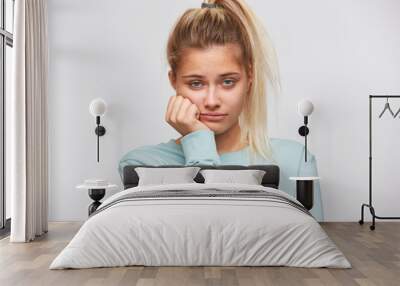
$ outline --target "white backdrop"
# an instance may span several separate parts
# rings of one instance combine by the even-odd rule
[[[122,186],[117,169],[118,161],[124,153],[138,146],[163,142],[180,136],[163,119],[169,96],[174,95],[167,78],[168,67],[165,55],[165,48],[169,32],[177,17],[188,8],[201,6],[201,0],[163,0],[141,1],[115,0],[49,0],[49,39],[50,43],[49,100],[49,132],[50,154],[49,219],[61,221],[84,220],[87,216],[87,207],[91,201],[85,191],[76,191],[75,186],[87,178],[102,177]],[[400,2],[396,0],[348,0],[328,1],[308,0],[298,1],[248,0],[265,25],[276,47],[279,59],[283,91],[280,99],[271,101],[269,122],[270,136],[304,141],[296,132],[302,121],[296,110],[298,101],[304,97],[313,101],[315,109],[310,118],[310,151],[316,155],[320,175],[325,221],[354,221],[359,219],[361,203],[368,201],[368,94],[400,94],[400,16]],[[377,100],[374,123],[374,198],[378,215],[400,215],[400,179],[398,174],[400,159],[400,118],[376,120],[385,103]],[[95,119],[89,114],[88,105],[96,96],[107,100],[109,108],[101,123],[106,127],[106,134],[100,141],[100,164],[96,160]],[[400,106],[400,100],[391,104],[397,110]]]

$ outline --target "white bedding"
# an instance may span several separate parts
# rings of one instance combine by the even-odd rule
[[[105,200],[96,213],[85,222],[71,241],[52,262],[49,269],[105,267],[134,265],[157,266],[211,266],[278,266],[352,268],[349,262],[313,217],[293,206],[276,201],[256,198],[216,197],[194,197],[154,198],[122,201],[112,204],[118,198],[145,191],[190,190],[206,191],[211,188],[218,191],[261,190],[283,196],[298,203],[294,198],[279,190],[262,186],[234,184],[207,184],[190,183],[184,184],[146,186],[134,187],[118,193]]]

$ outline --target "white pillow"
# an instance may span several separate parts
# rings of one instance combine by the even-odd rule
[[[196,183],[194,180],[201,167],[179,167],[175,168],[163,167],[155,167],[151,168],[143,167],[136,167],[135,170],[138,175],[139,179],[138,186],[151,185],[175,184],[188,183]]]
[[[233,170],[211,169],[200,170],[200,174],[204,177],[205,181],[204,183],[233,183],[244,184],[261,185],[263,177],[267,171],[261,170],[250,169],[244,170]]]

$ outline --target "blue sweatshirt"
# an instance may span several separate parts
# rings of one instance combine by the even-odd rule
[[[272,164],[280,166],[280,180],[279,189],[295,197],[296,197],[296,182],[289,179],[292,176],[318,176],[317,163],[313,154],[307,152],[307,163],[304,159],[304,146],[298,142],[293,140],[270,138],[270,143],[274,160],[268,160],[259,156],[257,157],[255,162],[250,162],[250,150],[249,146],[237,151],[218,154],[215,140],[214,131],[203,129],[189,133],[180,139],[180,144],[177,144],[174,139],[155,145],[150,145],[138,147],[125,154],[120,160],[118,170],[122,180],[122,171],[125,165],[231,165]],[[310,211],[318,221],[323,221],[323,212],[319,180],[314,181],[314,203],[313,207]]]

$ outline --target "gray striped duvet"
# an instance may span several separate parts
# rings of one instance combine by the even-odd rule
[[[138,186],[118,193],[106,199],[98,209],[83,225],[75,236],[50,265],[50,269],[106,267],[135,265],[156,266],[277,266],[351,268],[350,263],[308,211],[295,199],[282,191],[258,185],[228,184],[206,184],[190,183],[164,185]]]

